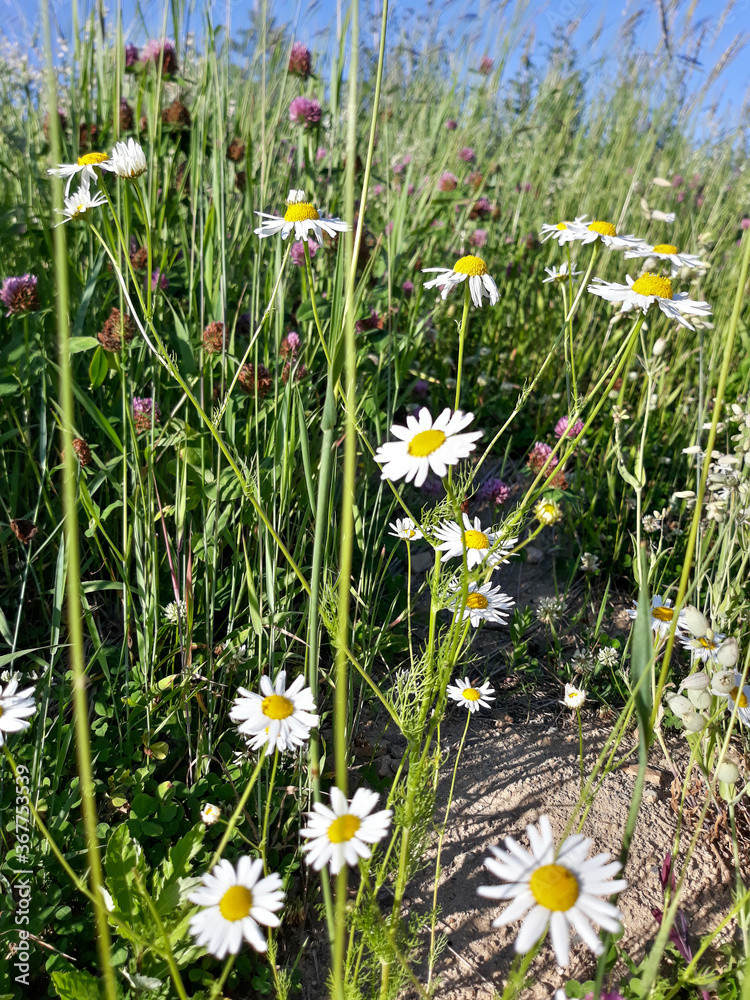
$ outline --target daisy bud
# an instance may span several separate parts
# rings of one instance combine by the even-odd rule
[[[701,732],[704,727],[707,720],[700,712],[692,711],[682,716],[682,721],[686,732],[695,733]]]
[[[707,674],[703,671],[699,671],[688,676],[681,682],[680,687],[688,690],[701,691],[708,687],[710,680]]]
[[[678,718],[682,718],[686,714],[694,712],[693,706],[689,700],[683,696],[678,694],[674,694],[667,697],[667,702],[671,710]]]
[[[686,605],[683,609],[681,614],[682,624],[693,636],[697,637],[706,636],[710,628],[710,623],[706,617],[693,605]]]
[[[734,637],[730,637],[722,643],[717,651],[716,656],[717,661],[723,668],[733,668],[737,662],[739,655],[739,650],[737,641]]]
[[[731,760],[726,760],[716,768],[716,778],[721,782],[729,785],[733,785],[739,780],[739,769],[736,763]]]
[[[737,685],[734,670],[723,670],[714,674],[711,683],[711,689],[712,693],[718,696],[727,696]]]
[[[665,338],[659,337],[655,342],[652,349],[652,352],[654,356],[658,357],[664,354],[668,345]]]
[[[705,690],[688,690],[688,698],[697,711],[701,711],[709,709],[711,705],[711,694]]]

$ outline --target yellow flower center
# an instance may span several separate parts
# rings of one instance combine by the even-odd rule
[[[467,595],[466,606],[471,609],[480,610],[486,609],[489,605],[488,599],[483,594],[476,592],[472,592]]]
[[[563,230],[567,230],[567,224],[563,222],[561,222],[556,225],[557,229],[561,231]]]
[[[489,548],[489,540],[486,534],[473,529],[465,532],[466,547],[470,549],[485,549]]]
[[[700,637],[695,641],[699,644],[704,648],[711,650],[717,647],[717,644],[713,640],[706,637]]]
[[[596,220],[591,223],[588,227],[589,230],[596,232],[602,235],[613,236],[617,235],[615,226],[609,222]]]
[[[262,711],[265,716],[274,720],[282,720],[287,718],[293,714],[294,710],[294,706],[291,700],[281,695],[274,694],[264,698],[262,702]]]
[[[560,864],[550,864],[538,868],[532,875],[529,882],[529,887],[538,904],[552,911],[566,911],[572,908],[578,898],[580,892],[578,880],[570,870]]]
[[[471,276],[478,276],[488,274],[488,269],[486,263],[482,259],[472,255],[466,255],[455,262],[453,269],[454,272],[464,274]]]
[[[661,622],[668,622],[673,619],[674,609],[663,606],[660,606],[652,609],[652,616]]]
[[[253,896],[251,891],[244,886],[236,885],[226,890],[219,903],[220,914],[227,920],[233,922],[243,919],[248,916],[253,905]]]
[[[4,710],[0,704],[0,717],[2,717]]]
[[[444,431],[433,429],[418,432],[409,443],[408,448],[408,453],[414,457],[425,457],[433,453],[442,446],[446,439]]]
[[[580,696],[580,692],[573,690],[575,691],[571,691],[567,694],[567,698],[572,701],[578,699]]]
[[[358,817],[351,814],[344,814],[332,822],[328,830],[328,838],[330,842],[336,844],[346,842],[353,838],[361,826],[361,821]]]
[[[404,537],[408,539],[415,537],[416,533],[413,529],[405,528],[403,531]]]
[[[91,166],[100,164],[108,160],[109,158],[107,154],[102,152],[92,152],[79,157],[78,156],[77,163],[80,166]]]
[[[477,701],[481,698],[481,694],[476,688],[470,687],[462,690],[462,695],[465,700],[473,701]]]
[[[666,299],[673,299],[671,279],[653,274],[647,273],[636,280],[632,286],[632,291],[638,294],[646,296],[654,296]]]
[[[653,249],[656,253],[668,255],[671,254],[677,254],[678,252],[677,247],[673,245],[667,244],[654,245]]]
[[[744,692],[745,691],[740,691],[739,687],[735,687],[728,693],[737,706],[741,708],[748,708],[748,699]]]
[[[313,220],[318,220],[320,217],[316,209],[312,204],[305,202],[293,203],[288,205],[284,217],[284,221],[299,222]]]

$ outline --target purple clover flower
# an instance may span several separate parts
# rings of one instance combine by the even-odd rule
[[[492,477],[483,481],[477,492],[478,497],[481,501],[486,502],[490,501],[497,506],[504,504],[507,500],[510,494],[510,487],[500,479],[496,477]]]
[[[289,72],[304,78],[311,74],[311,54],[308,48],[301,42],[295,42],[292,47],[290,55],[288,68]]]
[[[458,179],[453,173],[446,171],[442,173],[438,182],[438,189],[442,192],[454,191],[458,183]]]
[[[555,425],[554,432],[555,436],[559,439],[563,437],[576,437],[582,432],[584,425],[580,419],[575,422],[571,428],[568,416],[562,416]]]
[[[159,269],[152,272],[151,282],[152,292],[155,292],[159,288],[164,292],[169,286],[169,281],[166,275]]]
[[[152,411],[153,413],[153,424],[159,423],[161,419],[161,412],[158,402],[150,397],[133,397],[133,415],[135,428],[137,433],[141,433],[151,428],[152,424]]]
[[[458,153],[458,158],[465,162],[470,163],[475,162],[476,158],[476,154],[473,148],[467,146],[462,148]]]
[[[125,68],[127,69],[131,68],[139,62],[139,51],[138,46],[131,44],[125,46]]]
[[[487,230],[478,228],[470,235],[469,241],[472,246],[479,248],[486,246],[488,238],[488,234]]]
[[[6,316],[36,311],[41,307],[37,287],[37,276],[28,273],[21,276],[13,276],[5,278],[0,289],[0,300],[7,310]]]
[[[319,123],[321,118],[321,107],[319,102],[315,99],[311,99],[301,96],[292,100],[289,109],[289,118],[292,123],[308,128]]]
[[[292,246],[290,252],[290,260],[298,267],[305,267],[304,241],[297,241]],[[311,259],[314,258],[316,253],[319,248],[318,244],[313,240],[309,238],[308,245]]]

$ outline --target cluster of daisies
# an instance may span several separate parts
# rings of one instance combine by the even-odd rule
[[[75,163],[59,165],[48,170],[49,175],[67,179],[63,210],[56,210],[64,216],[59,225],[80,217],[89,211],[100,206],[106,202],[106,196],[102,193],[91,193],[91,182],[96,185],[103,172],[109,172],[121,178],[135,179],[147,171],[147,163],[143,148],[131,137],[127,142],[117,141],[110,153],[102,152],[93,152],[80,156]],[[79,177],[79,187],[73,195],[69,194],[73,177]]]
[[[624,252],[625,259],[641,259],[654,269],[669,263],[671,268],[669,277],[648,271],[636,278],[626,275],[626,284],[605,281],[596,276],[588,287],[589,292],[614,303],[620,303],[622,312],[639,310],[645,315],[654,304],[668,317],[688,329],[694,329],[686,316],[707,317],[712,313],[708,302],[692,300],[687,293],[673,291],[672,282],[683,268],[694,269],[705,268],[705,264],[698,256],[680,251],[677,246],[667,243],[652,245],[632,234],[620,235],[612,223],[600,220],[588,221],[585,215],[572,220],[542,225],[540,236],[543,242],[551,238],[556,240],[559,246],[571,249],[574,244],[586,245],[598,243],[611,250]],[[566,262],[561,268],[545,268],[548,275],[544,282],[567,281],[581,272],[570,271]]]

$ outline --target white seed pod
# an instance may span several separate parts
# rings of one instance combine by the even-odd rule
[[[694,712],[693,706],[689,700],[683,696],[678,694],[672,694],[667,696],[667,702],[671,710],[678,718],[682,718],[685,713],[690,713]]]
[[[710,628],[710,622],[694,605],[686,605],[683,609],[680,617],[682,625],[695,637],[701,637],[706,635]]]
[[[711,704],[711,694],[705,690],[688,690],[688,698],[696,709],[702,711],[710,708]]]
[[[681,682],[680,687],[682,689],[697,691],[701,691],[708,687],[710,682],[708,675],[705,671],[698,671],[691,674]]]
[[[720,696],[726,696],[737,686],[735,674],[733,670],[723,670],[714,674],[711,681],[711,692]]]
[[[731,760],[724,760],[716,770],[716,776],[719,781],[733,786],[739,779],[739,769],[736,763]]]
[[[737,641],[734,637],[728,637],[719,647],[716,654],[717,661],[723,668],[731,668],[735,666],[739,657],[739,649]]]
[[[703,729],[707,721],[706,717],[700,713],[695,711],[691,711],[681,717],[686,732],[697,733]]]

